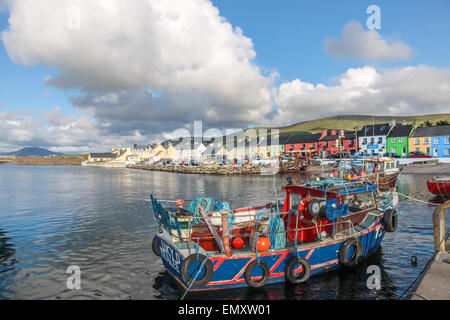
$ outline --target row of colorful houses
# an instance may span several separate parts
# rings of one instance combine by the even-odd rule
[[[295,155],[324,158],[338,154],[350,155],[358,152],[362,155],[371,156],[390,154],[395,154],[401,157],[405,157],[411,152],[416,152],[437,157],[450,157],[450,126],[417,127],[404,123],[398,124],[394,120],[390,123],[367,125],[360,130],[353,131],[333,129],[323,130],[319,133],[302,133],[297,132],[250,137],[246,136],[233,138],[223,137],[205,139],[190,137],[177,140],[170,140],[159,143],[140,146],[136,145],[132,148],[125,148],[113,149],[111,153],[90,154],[88,162],[105,161],[154,162],[164,159],[170,159],[178,161],[193,159],[200,161],[211,160],[213,161],[224,157],[228,159],[261,159],[276,158],[282,155]]]

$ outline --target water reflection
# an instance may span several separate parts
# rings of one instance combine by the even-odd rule
[[[7,236],[5,232],[0,229],[0,273],[6,271],[11,270],[13,266],[16,261],[14,256],[16,251],[13,245],[10,241],[11,239]]]
[[[0,298],[17,299],[177,299],[184,293],[167,273],[160,259],[151,252],[151,241],[157,229],[149,203],[142,201],[152,194],[161,199],[191,198],[205,196],[231,198],[233,207],[253,206],[283,197],[281,187],[289,176],[295,180],[312,178],[312,173],[280,176],[222,176],[192,175],[119,169],[43,166],[9,166],[0,166],[0,263]],[[333,272],[313,277],[306,284],[290,285],[284,283],[269,285],[260,290],[247,288],[188,294],[186,299],[215,299],[226,300],[249,299],[383,299],[398,298],[417,276],[433,253],[432,214],[435,207],[406,200],[400,203],[398,230],[386,235],[380,250],[353,271]],[[425,201],[431,198],[425,183],[428,175],[401,175],[399,183],[400,192]],[[69,265],[79,265],[82,271],[81,290],[68,290],[66,286],[67,275],[65,271]],[[382,273],[381,290],[371,290],[366,287],[368,265],[379,265]],[[417,268],[410,265],[413,254],[418,258]]]

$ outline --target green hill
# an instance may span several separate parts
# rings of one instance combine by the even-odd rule
[[[355,130],[355,126],[359,130],[365,125],[384,123],[388,123],[393,119],[397,121],[398,124],[405,120],[407,124],[416,123],[418,126],[426,121],[430,121],[434,124],[440,120],[447,120],[450,124],[450,114],[429,114],[431,115],[407,116],[382,116],[360,115],[346,115],[330,117],[306,121],[283,127],[279,127],[280,133],[297,132],[318,132],[325,129],[332,129]],[[262,129],[259,127],[255,129]]]

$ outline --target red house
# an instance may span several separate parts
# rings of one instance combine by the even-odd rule
[[[318,143],[318,155],[322,158],[326,158],[331,155],[337,154],[341,152],[348,155],[352,154],[357,151],[358,147],[358,142],[355,138],[355,134],[351,131],[337,130],[332,129],[330,130],[322,130]]]
[[[307,157],[309,158],[317,155],[318,147],[318,142],[321,135],[319,134],[294,134],[290,136],[285,140],[285,153],[293,155],[298,153],[302,157]]]

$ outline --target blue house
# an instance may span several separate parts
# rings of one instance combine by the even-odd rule
[[[431,147],[432,155],[436,157],[445,157],[450,158],[450,125],[446,126],[437,126],[429,128],[430,129],[431,143]]]

